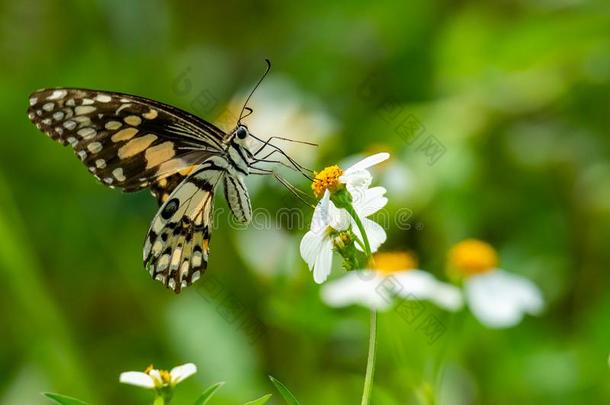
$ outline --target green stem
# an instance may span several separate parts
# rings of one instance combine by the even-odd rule
[[[153,403],[153,405],[164,405],[167,403],[162,395],[157,395]]]
[[[361,405],[368,405],[370,402],[370,398],[372,391],[375,367],[376,357],[377,317],[376,311],[372,310],[370,320],[370,330],[368,354],[366,371],[363,394],[361,402]]]
[[[376,357],[377,319],[377,315],[376,311],[372,310],[370,320],[370,330],[368,354],[363,393],[362,398],[361,405],[368,405],[370,401],[373,385]],[[361,220],[351,203],[351,196],[348,198],[343,198],[337,197],[335,203],[338,207],[346,209],[346,210],[353,219],[360,232],[364,246],[365,253],[369,261],[372,260],[372,253],[368,236]]]
[[[361,221],[359,217],[351,204],[348,204],[345,208],[353,219],[361,234],[364,244],[365,249],[365,253],[369,259],[372,257],[372,254],[367,234]]]

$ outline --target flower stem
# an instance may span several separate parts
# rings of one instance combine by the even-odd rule
[[[376,357],[377,317],[376,311],[372,310],[370,320],[370,330],[368,354],[366,371],[363,394],[361,402],[361,405],[368,405],[369,403],[373,385]]]
[[[348,204],[345,208],[353,219],[361,234],[364,243],[365,253],[369,259],[373,258],[367,234],[361,221],[359,217],[351,204]]]
[[[164,405],[166,404],[165,400],[163,396],[160,395],[156,397],[153,403],[153,405]]]

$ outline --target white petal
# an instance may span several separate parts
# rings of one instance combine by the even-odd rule
[[[120,382],[123,383],[141,387],[151,389],[155,387],[154,381],[147,373],[139,372],[132,371],[130,372],[124,372],[120,374]]]
[[[153,382],[154,385],[158,387],[163,386],[164,382],[158,369],[153,369],[148,372],[148,373]]]
[[[385,196],[386,190],[384,187],[373,187],[357,194],[359,197],[353,201],[353,207],[360,216],[367,217],[382,209],[387,204],[388,200]]]
[[[328,190],[326,190],[322,199],[318,203],[314,211],[314,212],[310,229],[315,232],[321,232],[325,231],[329,224],[329,213],[330,207],[332,203],[330,200],[330,194]]]
[[[467,300],[472,312],[482,323],[491,328],[503,328],[517,325],[522,319],[525,313],[536,314],[542,310],[543,302],[540,290],[530,281],[520,276],[497,269],[487,273],[469,277],[465,282],[465,291]]]
[[[544,300],[540,290],[531,280],[516,274],[497,269],[496,272],[502,273],[506,278],[511,280],[513,293],[519,300],[523,309],[527,314],[534,315],[540,314],[544,307]]]
[[[343,231],[348,229],[351,224],[351,217],[348,212],[344,209],[340,209],[335,206],[332,202],[330,202],[328,212],[328,218],[329,226],[338,231]]]
[[[319,284],[322,284],[327,278],[331,271],[332,261],[333,247],[331,238],[325,238],[322,242],[313,270],[314,281]]]
[[[397,292],[398,295],[405,299],[424,300],[430,300],[439,306],[448,310],[454,311],[460,309],[463,304],[463,300],[460,290],[456,287],[439,281],[431,274],[421,270],[414,269],[395,273],[392,275],[400,286]]]
[[[344,171],[344,175],[348,175],[355,172],[365,170],[388,159],[391,156],[387,153],[383,152],[365,158],[362,160],[356,163]]]
[[[310,270],[313,269],[321,249],[322,243],[326,236],[322,234],[311,231],[308,231],[304,236],[301,242],[300,247],[300,253],[303,260],[307,263]]]
[[[372,271],[365,270],[361,271],[352,271],[340,278],[327,283],[320,290],[322,300],[328,305],[334,307],[342,307],[357,304],[373,310],[386,310],[391,307],[392,301],[386,297],[378,289],[381,283],[384,279]]]
[[[447,310],[452,311],[457,311],[461,309],[464,305],[464,301],[462,293],[460,289],[453,285],[437,281],[437,285],[434,294],[430,299],[439,306]]]
[[[353,195],[358,194],[359,190],[363,190],[367,189],[370,185],[372,181],[372,176],[369,171],[365,170],[360,170],[351,173],[340,176],[339,181],[347,186],[348,191]]]
[[[367,235],[371,250],[371,252],[376,252],[379,248],[386,240],[387,236],[385,231],[380,225],[373,221],[366,218],[360,217],[360,219]],[[359,239],[363,241],[362,236],[355,222],[353,222],[352,229],[355,234]],[[362,250],[358,243],[356,245],[358,249]]]
[[[422,270],[413,269],[394,273],[391,275],[400,285],[400,289],[397,291],[399,296],[403,298],[408,298],[424,300],[429,299],[433,296],[436,286],[436,281],[433,275]]]
[[[175,367],[170,371],[171,380],[173,384],[177,384],[196,373],[197,369],[196,365],[192,363],[188,363],[183,365]]]

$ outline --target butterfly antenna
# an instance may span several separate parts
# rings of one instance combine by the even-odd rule
[[[306,141],[292,139],[283,137],[274,136],[269,139],[278,139],[278,140],[290,142],[295,143],[302,144],[310,146],[316,147],[320,146],[318,144]]]
[[[275,172],[272,172],[274,178],[281,184],[297,198],[305,204],[310,207],[315,209],[315,204],[314,204],[309,200],[306,200],[311,197],[309,195],[290,183],[290,182]]]
[[[250,93],[245,101],[239,116],[238,123],[240,123],[242,119],[243,118],[244,118],[243,114],[247,107],[246,107],[251,97],[255,91],[259,86],[269,72],[271,68],[271,63],[269,59],[265,59],[266,64],[267,62],[267,67],[264,73],[260,79],[258,81]],[[252,111],[251,109],[248,110]]]
[[[245,107],[245,111],[248,112],[240,118],[240,120],[246,118],[252,114],[253,113],[253,109],[249,107]]]

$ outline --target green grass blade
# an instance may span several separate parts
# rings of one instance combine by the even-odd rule
[[[42,395],[61,405],[87,405],[87,403],[78,399],[59,394],[55,393],[43,393]]]
[[[245,405],[262,405],[268,402],[268,401],[272,396],[272,394],[267,394],[262,397],[252,401],[250,401],[244,404]]]
[[[211,386],[205,390],[199,398],[195,401],[194,405],[204,405],[208,403],[208,402],[216,392],[219,389],[226,383],[224,382],[220,382]]]
[[[286,386],[272,376],[268,376],[288,405],[300,405],[299,401],[296,398],[290,391]]]

